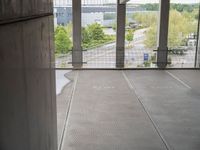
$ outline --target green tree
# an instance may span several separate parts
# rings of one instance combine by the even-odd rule
[[[87,29],[89,33],[91,39],[92,38],[94,40],[100,40],[104,39],[104,35],[105,36],[102,28],[100,24],[96,23],[90,25],[88,25]]]
[[[156,24],[158,19],[157,12],[146,13],[142,12],[143,13],[137,13],[133,14],[132,19],[136,21],[142,25],[144,27],[149,27],[153,24],[151,23],[155,23],[156,21]]]
[[[180,12],[176,10],[171,10],[170,13],[169,25],[168,42],[169,47],[175,47],[185,45],[185,41],[187,36],[191,33],[192,33],[196,32],[197,28],[197,21],[195,17],[196,12],[194,12],[194,11],[190,13],[186,11]],[[157,42],[157,21],[155,20],[153,21],[152,21],[146,33],[146,37],[145,42],[146,47],[150,48],[154,48],[156,46]]]
[[[88,48],[92,40],[88,31],[88,29],[83,27],[82,30],[82,45],[84,48]]]
[[[57,26],[55,30],[55,36],[59,31],[63,30],[62,31],[66,32],[65,28],[63,27],[65,26]]]
[[[157,37],[157,27],[155,23],[154,25],[153,25],[148,29],[146,33],[146,37],[144,42],[146,47],[151,48],[152,48],[156,47]]]
[[[61,26],[59,26],[56,28],[55,35],[55,41],[56,53],[61,54],[65,54],[69,52],[69,49],[70,51],[72,47],[72,43],[70,38],[65,28]]]
[[[70,22],[66,25],[65,29],[66,31],[70,38],[71,36],[72,38],[72,22]]]
[[[129,46],[132,40],[133,42],[133,31],[132,30],[128,30],[128,33],[126,35],[126,40],[129,42]]]
[[[87,48],[93,48],[108,42],[111,42],[115,40],[115,36],[111,35],[108,35],[104,34],[104,32],[100,24],[95,23],[93,24],[86,26],[88,27],[83,27],[82,30],[82,45],[84,49]]]
[[[82,31],[82,42],[85,43],[89,43],[91,40],[90,34],[89,33],[87,29],[88,28],[84,28],[83,26]]]
[[[141,7],[148,11],[155,11],[159,10],[159,4],[155,3],[150,3],[146,4],[143,4]]]
[[[112,24],[112,28],[115,32],[117,29],[117,24],[115,23]]]
[[[195,32],[196,32],[197,25],[197,21],[195,21],[195,16],[192,17],[188,15],[185,15],[184,12],[181,13],[175,10],[171,10],[170,14],[169,25],[169,34],[168,39],[169,47],[174,47],[181,46],[185,44],[185,39],[190,33]]]

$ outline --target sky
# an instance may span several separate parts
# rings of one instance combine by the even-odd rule
[[[200,1],[200,0],[171,0],[171,3],[199,3]],[[158,0],[130,0],[131,4],[132,2],[135,3],[157,3],[160,1]]]
[[[115,3],[118,1],[116,0],[82,0],[83,3],[95,4],[106,3]],[[129,4],[130,3],[137,4],[152,3],[157,3],[161,0],[130,0]],[[171,3],[184,3],[188,4],[195,3],[199,3],[200,1],[200,0],[171,0]],[[63,4],[73,3],[71,2],[74,0],[54,0],[54,3]]]

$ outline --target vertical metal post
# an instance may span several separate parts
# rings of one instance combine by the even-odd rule
[[[117,3],[117,32],[116,49],[116,67],[119,68],[124,68],[124,64],[125,50],[125,30],[126,14],[126,4],[124,3],[125,4],[120,4],[120,0],[118,0]]]
[[[197,37],[198,35],[197,39],[197,43],[195,57],[195,66],[193,67],[197,68],[200,68],[200,33],[199,35],[200,32],[200,31],[199,31],[198,30],[198,34]],[[200,26],[200,25],[197,26],[199,26],[198,29],[199,30]]]
[[[168,60],[168,36],[169,20],[169,16],[170,4],[170,0],[160,0],[160,12],[159,29],[159,35],[158,44],[157,61],[157,66],[160,68],[166,68]]]
[[[194,67],[197,68],[199,68],[200,66],[200,34],[199,36],[200,30],[200,5],[199,3],[199,8],[198,21],[197,36],[197,40],[196,38],[197,42],[196,43],[198,44],[196,44],[195,59],[195,63]]]
[[[72,0],[72,6],[73,22],[73,42],[72,59],[72,64],[74,68],[81,68],[83,63],[83,57],[81,43],[81,0]]]

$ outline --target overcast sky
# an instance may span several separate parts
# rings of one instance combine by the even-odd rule
[[[88,4],[97,4],[106,3],[104,4],[109,3],[115,3],[116,5],[117,0],[82,0],[83,3]],[[130,3],[134,4],[138,4],[153,3],[159,3],[160,0],[130,0],[129,4]],[[189,4],[194,3],[199,3],[200,1],[200,0],[171,0],[171,3],[191,3]],[[54,3],[61,4],[59,5],[66,4],[71,4],[73,0],[54,0]]]
[[[199,3],[200,1],[200,0],[171,0],[171,3]],[[130,0],[131,4],[132,2],[135,3],[157,3],[160,1],[158,0]]]

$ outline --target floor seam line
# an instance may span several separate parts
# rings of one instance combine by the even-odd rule
[[[77,71],[74,82],[74,85],[72,90],[72,94],[71,94],[69,103],[67,108],[65,121],[63,131],[62,132],[61,141],[59,145],[59,148],[57,149],[62,150],[63,146],[63,140],[65,139],[65,135],[66,129],[68,125],[69,116],[72,104],[72,100],[73,101],[76,88],[78,79],[79,71]]]
[[[159,128],[156,124],[152,118],[145,105],[141,100],[141,97],[136,93],[136,89],[133,84],[128,78],[124,71],[122,71],[123,76],[132,92],[133,92],[141,105],[143,109],[147,115],[149,119],[156,131],[158,135],[162,141],[165,146],[165,147],[167,150],[171,150],[171,146],[169,146],[169,145],[162,134]]]
[[[176,76],[168,71],[164,71],[167,73],[174,79],[176,80],[183,85],[189,89],[192,89],[189,85]]]

